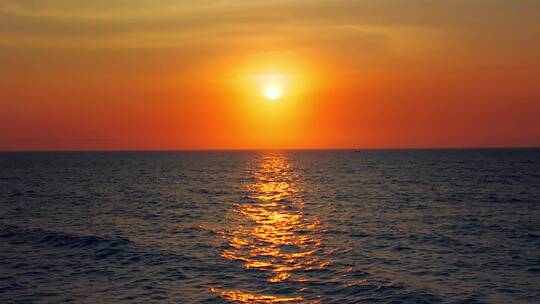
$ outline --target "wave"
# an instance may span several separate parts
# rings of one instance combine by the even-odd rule
[[[109,247],[116,248],[131,245],[133,242],[126,238],[116,237],[107,238],[94,235],[79,235],[49,231],[38,228],[24,228],[19,226],[0,223],[0,238],[19,244],[21,243],[38,244],[56,247],[85,248],[86,247]]]

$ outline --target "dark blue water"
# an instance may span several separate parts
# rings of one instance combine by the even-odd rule
[[[277,152],[87,153],[0,153],[0,303],[55,303],[68,301],[80,303],[275,303],[532,303],[540,300],[540,149],[501,149],[497,150],[442,150]]]

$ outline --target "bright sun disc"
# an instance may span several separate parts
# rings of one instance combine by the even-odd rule
[[[266,98],[270,100],[275,100],[279,99],[282,95],[283,92],[281,87],[276,85],[269,85],[264,89],[263,93]]]

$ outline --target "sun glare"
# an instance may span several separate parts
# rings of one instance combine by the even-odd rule
[[[260,94],[266,98],[266,99],[271,101],[275,101],[283,97],[286,87],[288,83],[288,77],[282,74],[261,74],[257,76],[257,80]]]
[[[248,106],[254,106],[253,112],[250,115],[270,117],[269,111],[276,111],[276,115],[283,117],[288,114],[292,115],[295,107],[306,102],[305,95],[314,88],[312,67],[303,65],[297,60],[282,58],[264,57],[262,58],[256,58],[243,64],[238,64],[234,67],[230,67],[230,73],[227,77]],[[262,106],[265,102],[267,106]]]
[[[272,100],[277,100],[282,96],[283,92],[281,85],[277,84],[268,84],[264,89],[263,94],[267,99]]]

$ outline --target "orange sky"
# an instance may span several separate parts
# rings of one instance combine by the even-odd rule
[[[82,1],[60,0],[2,0],[0,4],[0,150],[73,150],[311,148],[366,148],[540,146],[540,2],[495,0],[388,1],[374,0],[221,1],[147,0],[106,0]],[[283,97],[275,102],[264,99],[254,78],[271,74],[284,75],[287,79]]]

